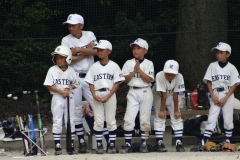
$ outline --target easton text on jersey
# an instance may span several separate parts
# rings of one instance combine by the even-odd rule
[[[72,81],[68,79],[54,79],[53,83],[56,84],[69,85],[73,84],[72,83]]]
[[[230,75],[214,75],[216,76],[212,76],[212,82],[222,79],[229,81],[230,79]]]
[[[94,81],[96,81],[100,79],[106,79],[113,80],[114,75],[112,75],[108,73],[103,73],[95,75],[94,76]]]

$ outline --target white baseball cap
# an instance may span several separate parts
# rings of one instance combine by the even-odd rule
[[[148,49],[148,45],[147,41],[141,38],[136,39],[132,44],[131,42],[130,47],[134,47],[132,46],[135,45],[135,44],[141,47],[146,49],[147,51]]]
[[[97,49],[95,48],[103,49],[107,49],[112,50],[112,45],[109,41],[105,40],[99,40],[99,42],[92,48]]]
[[[219,42],[219,44],[215,47],[210,50],[213,52],[215,52],[217,50],[224,51],[228,51],[231,55],[231,48],[229,44],[221,42]]]
[[[179,66],[178,62],[174,60],[170,60],[166,61],[166,62],[164,66],[163,72],[166,73],[178,74]]]
[[[74,24],[72,25],[77,24],[84,24],[84,20],[82,16],[77,14],[70,14],[67,19],[68,20],[62,23],[65,24]]]

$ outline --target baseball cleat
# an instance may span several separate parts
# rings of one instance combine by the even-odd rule
[[[107,153],[110,154],[118,153],[118,151],[114,144],[110,144],[107,150]]]
[[[54,154],[55,156],[63,154],[62,153],[62,149],[60,145],[61,144],[57,144],[55,147],[55,153]]]
[[[147,148],[146,142],[143,142],[141,146],[140,147],[140,152],[143,153],[148,153],[149,152]]]
[[[102,143],[98,143],[97,146],[96,150],[96,154],[103,154],[103,150],[104,151]]]
[[[86,153],[87,147],[86,142],[81,142],[83,143],[79,143],[79,146],[78,153]]]
[[[162,140],[161,139],[158,143],[157,147],[157,151],[160,152],[167,152],[168,151],[165,146]]]
[[[125,146],[122,146],[122,153],[125,154],[133,152],[132,151],[132,147],[126,144]]]
[[[205,151],[205,149],[204,145],[202,145],[201,143],[197,145],[190,149],[191,152],[201,152]]]
[[[185,150],[181,142],[178,142],[176,146],[177,153],[178,152],[185,152]]]

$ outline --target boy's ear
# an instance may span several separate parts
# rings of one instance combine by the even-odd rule
[[[227,52],[226,56],[227,54],[227,58],[229,58],[231,54],[228,52]]]
[[[111,54],[112,51],[108,49],[107,52],[108,50],[108,54]]]
[[[148,49],[147,51],[144,47],[144,53],[145,55],[148,51]]]

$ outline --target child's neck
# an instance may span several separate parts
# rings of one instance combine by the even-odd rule
[[[108,57],[100,59],[100,64],[107,64],[109,61]]]
[[[61,66],[58,67],[63,71],[66,71],[68,69],[68,65],[67,66],[63,66],[59,67]]]

